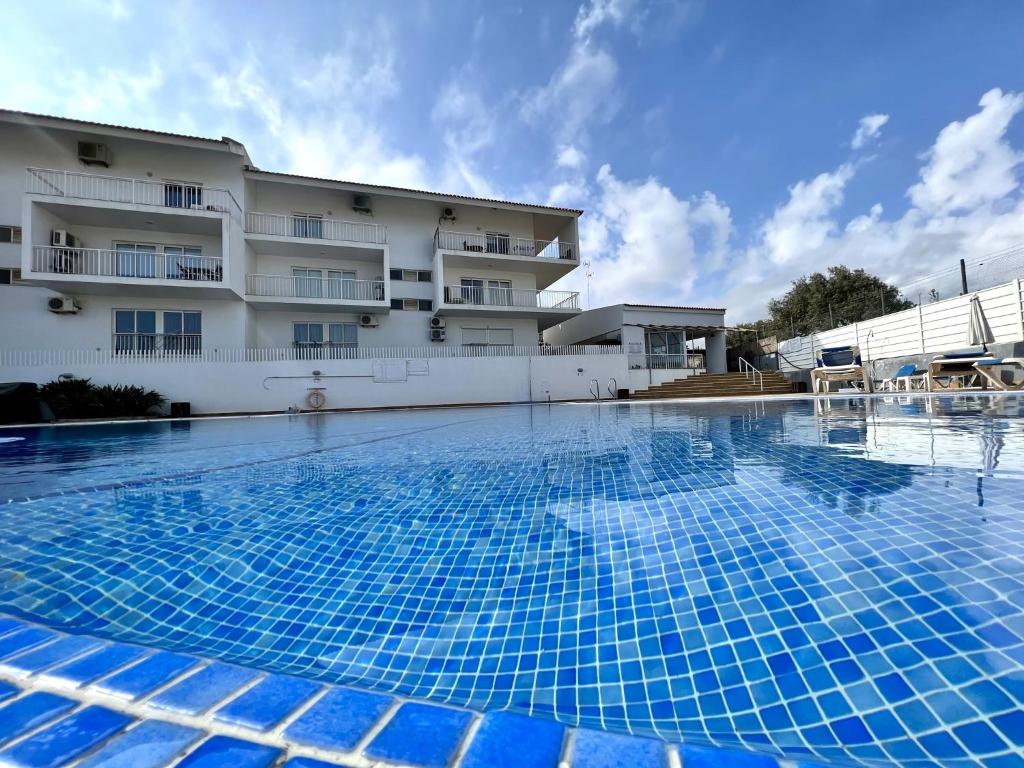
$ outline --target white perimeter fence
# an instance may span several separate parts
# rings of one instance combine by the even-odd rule
[[[993,332],[995,343],[1024,342],[1024,281],[1017,279],[1008,283],[947,300],[922,305],[903,311],[823,332],[785,340],[779,344],[779,361],[782,372],[814,368],[814,350],[835,346],[858,345],[864,361],[957,351],[969,347],[966,343],[970,298],[977,295]]]

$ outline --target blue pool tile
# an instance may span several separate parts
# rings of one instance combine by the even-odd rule
[[[118,669],[142,657],[146,652],[141,648],[119,644],[113,644],[43,673],[44,677],[80,685],[85,685]]]
[[[347,751],[353,749],[368,730],[378,721],[394,700],[387,696],[346,688],[332,688],[288,727],[284,734],[286,738],[304,745],[339,751]]]
[[[1002,733],[1009,740],[1017,747],[1024,746],[1024,711],[1016,710],[1011,712],[993,717],[992,722]]]
[[[5,682],[0,682],[0,702],[1,702],[17,694],[20,689],[12,685]]]
[[[96,686],[97,689],[115,696],[129,700],[133,700],[169,682],[197,664],[198,660],[194,657],[161,651],[128,668],[105,679]]]
[[[0,669],[16,675],[27,675],[34,674],[100,646],[102,642],[93,638],[81,636],[68,636],[37,649],[26,652],[0,663]]]
[[[444,768],[455,753],[465,731],[472,719],[472,713],[418,703],[404,703],[381,731],[365,749],[364,754],[370,758],[410,764],[427,768]]]
[[[253,670],[219,663],[213,663],[158,694],[148,701],[147,704],[162,709],[192,715],[204,712],[223,700],[255,678],[259,673]]]
[[[679,754],[684,768],[778,768],[778,763],[772,756],[751,751],[743,752],[733,750],[715,749],[684,744],[679,747]]]
[[[953,733],[967,748],[974,755],[985,755],[1004,750],[1008,748],[1006,744],[988,724],[978,721],[979,722],[967,723],[953,728]]]
[[[203,732],[196,729],[156,720],[147,720],[111,741],[79,765],[77,768],[160,768],[169,764],[176,755],[203,736]]]
[[[271,675],[261,681],[254,687],[214,712],[214,719],[263,731],[268,730],[284,719],[321,688],[320,684],[303,679],[279,675]]]
[[[57,636],[52,632],[36,627],[29,626],[12,633],[0,639],[0,661],[45,642],[52,640]]]
[[[664,768],[667,764],[667,753],[666,746],[663,742],[643,738],[586,729],[576,730],[573,748],[573,768]]]
[[[66,717],[23,741],[0,752],[0,761],[17,766],[30,766],[34,768],[55,768],[94,748],[131,723],[133,719],[127,715],[97,706],[90,706]]]
[[[8,617],[0,616],[0,638],[16,630],[23,628],[25,625],[19,621]]]
[[[853,716],[831,723],[831,727],[840,743],[845,746],[851,746],[869,743],[872,737],[860,717]]]
[[[556,722],[511,712],[492,712],[484,717],[460,764],[462,768],[547,768],[558,765],[566,728]]]
[[[213,736],[191,752],[177,764],[176,768],[268,768],[274,764],[280,754],[280,750],[270,746],[248,742],[240,739],[224,736]]]
[[[20,699],[9,703],[0,709],[0,746],[70,710],[77,705],[74,701],[51,693],[43,692],[32,692]]]
[[[294,757],[285,762],[281,768],[337,768],[337,764],[333,763],[329,763],[311,758],[305,757]]]

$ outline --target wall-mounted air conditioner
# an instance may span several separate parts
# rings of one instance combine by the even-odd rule
[[[66,230],[53,230],[51,234],[51,245],[63,247],[76,247],[78,242],[77,238]]]
[[[353,198],[352,210],[358,213],[368,214],[372,214],[372,206],[370,196],[363,194],[355,194]]]
[[[71,297],[57,296],[48,299],[47,304],[48,310],[54,313],[61,314],[73,314],[79,312],[81,307],[77,300]]]
[[[446,337],[446,330],[442,328],[435,328],[430,330],[430,340],[433,342],[441,342],[445,341]]]
[[[79,141],[78,144],[78,157],[81,162],[87,165],[100,165],[104,167],[109,167],[112,162],[112,154],[110,149],[106,144],[94,142]]]
[[[364,328],[377,327],[379,323],[377,316],[369,314],[364,314],[359,316],[359,326]]]
[[[434,316],[430,318],[430,327],[433,329],[444,329],[446,326],[446,319],[442,317]]]

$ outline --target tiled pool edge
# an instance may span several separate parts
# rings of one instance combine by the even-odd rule
[[[596,768],[618,764],[639,768],[693,764],[746,768],[790,768],[792,761],[765,753],[661,742],[641,737],[586,730],[511,711],[481,713],[468,709],[242,668],[207,659],[100,639],[93,645],[67,643],[68,638],[78,638],[0,612],[0,761],[34,746],[33,739],[87,711],[99,709],[121,717],[124,723],[105,734],[96,726],[73,732],[68,739],[72,754],[62,765],[90,766],[91,756],[118,752],[118,744],[146,723],[166,723],[177,739],[195,732],[173,755],[151,765],[190,765],[205,754],[224,755],[247,744],[259,751],[255,762],[238,763],[238,768],[265,766],[312,768],[340,765],[361,768],[384,765],[483,767],[488,766],[546,766]],[[155,703],[168,700],[167,692],[186,687],[191,679],[212,668],[235,669],[243,679],[194,712]],[[64,698],[72,703],[21,725],[3,714],[11,707],[36,695]],[[289,687],[300,689],[279,717],[271,712],[266,723],[253,721],[272,702],[259,700],[262,686],[275,689],[276,703],[290,695]],[[79,671],[95,654],[124,649],[125,657],[91,678]],[[350,733],[316,728],[321,720],[336,726],[344,719]],[[59,649],[71,645],[64,656]]]

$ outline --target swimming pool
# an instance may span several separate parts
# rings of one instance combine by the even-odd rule
[[[488,710],[509,708],[596,728],[845,761],[1001,766],[1024,765],[1024,401],[1016,397],[965,396],[770,402],[528,406],[5,430],[2,436],[26,438],[0,445],[0,610],[69,630],[202,654],[262,668]]]

